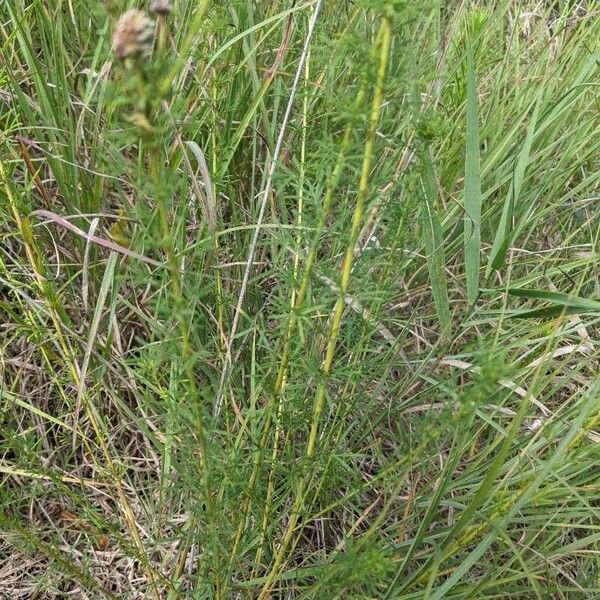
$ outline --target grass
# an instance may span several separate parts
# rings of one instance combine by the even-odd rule
[[[0,2],[0,598],[405,598],[597,598],[600,585],[600,425],[598,247],[600,8],[596,1],[326,2],[177,1],[171,14],[156,19],[155,40],[147,56],[118,60],[110,48],[117,20],[135,1]]]

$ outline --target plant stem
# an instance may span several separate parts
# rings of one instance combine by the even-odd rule
[[[391,44],[391,25],[388,18],[383,18],[380,30],[379,63],[376,86],[372,106],[369,128],[366,139],[359,188],[348,242],[343,262],[339,296],[334,308],[322,370],[322,376],[314,400],[310,434],[305,453],[306,464],[304,472],[298,482],[295,497],[288,524],[272,566],[259,596],[259,600],[267,598],[284,562],[288,547],[294,534],[304,503],[307,479],[306,470],[313,462],[321,416],[325,405],[327,381],[331,371],[345,305],[345,299],[352,270],[355,248],[358,238],[363,217],[365,203],[369,188],[369,182],[374,153],[376,135],[384,99],[384,86]]]

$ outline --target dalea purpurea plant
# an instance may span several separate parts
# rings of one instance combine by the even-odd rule
[[[599,439],[597,254],[599,181],[597,3],[342,1],[85,0],[49,3],[13,0],[0,6],[0,598],[287,598],[595,598],[599,529],[597,470]]]

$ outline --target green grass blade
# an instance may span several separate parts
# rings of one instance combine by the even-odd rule
[[[77,431],[72,427],[63,421],[47,413],[35,406],[23,400],[16,395],[6,390],[0,389],[0,400],[5,399],[25,409],[33,414],[58,426],[66,429],[72,432],[76,435]]]
[[[491,530],[469,554],[452,574],[436,591],[432,598],[436,600],[442,600],[457,582],[475,565],[498,536],[499,532],[505,529],[510,519],[536,492],[545,480],[552,477],[552,473],[557,463],[571,451],[574,440],[581,435],[582,428],[586,419],[598,406],[598,393],[600,385],[600,378],[596,378],[585,392],[582,405],[576,417],[561,439],[551,456],[546,460],[533,480],[525,486],[515,502],[509,502],[509,508],[500,511],[504,514],[491,522]]]
[[[428,140],[424,138],[419,143],[418,155],[421,166],[421,177],[420,177],[422,201],[421,213],[423,242],[427,257],[427,262],[432,294],[441,331],[448,335],[451,321],[445,266],[445,250],[443,240],[443,233],[439,213],[439,201],[434,163],[430,146]],[[414,119],[417,123],[421,118],[422,103],[420,86],[416,77],[411,84],[411,107]],[[412,71],[416,71],[415,55],[409,50],[408,58]]]
[[[526,168],[529,163],[533,141],[536,130],[541,99],[541,94],[538,95],[523,146],[516,160],[511,187],[507,195],[498,227],[494,240],[486,272],[486,279],[490,277],[491,272],[498,269],[503,265],[511,238],[513,215],[515,204],[519,199]]]
[[[473,305],[477,299],[479,291],[480,250],[481,242],[481,212],[482,200],[479,147],[480,141],[478,119],[477,94],[473,53],[473,48],[470,40],[467,40],[467,95],[466,128],[465,183],[465,190],[464,207],[465,211],[464,242],[465,266],[467,285],[467,297],[469,305]]]
[[[517,289],[512,288],[507,291],[510,296],[526,299],[540,300],[551,303],[549,307],[520,312],[510,315],[516,318],[556,318],[563,314],[567,315],[590,313],[600,313],[600,301],[596,300],[583,298],[560,292],[552,292],[540,290],[521,288]]]
[[[443,332],[448,333],[451,322],[451,318],[445,269],[445,255],[442,231],[439,215],[437,214],[438,196],[435,179],[435,172],[430,150],[427,146],[423,151],[421,156],[423,172],[421,179],[423,194],[422,216],[423,220],[423,239],[426,252],[432,293],[440,327]]]

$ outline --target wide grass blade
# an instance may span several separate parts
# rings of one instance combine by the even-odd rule
[[[521,298],[539,300],[551,303],[548,307],[521,312],[510,315],[517,318],[554,318],[565,315],[592,313],[600,314],[600,301],[583,298],[564,293],[530,289],[508,289],[509,295]]]
[[[513,227],[513,216],[515,204],[519,199],[526,169],[529,163],[531,150],[536,130],[541,99],[541,95],[538,95],[522,148],[516,160],[511,186],[506,197],[499,225],[496,232],[486,272],[486,279],[490,276],[491,272],[498,269],[503,265],[511,238]]]
[[[423,151],[421,156],[423,173],[421,178],[423,197],[422,217],[423,221],[423,240],[427,256],[428,267],[432,293],[441,330],[447,333],[450,326],[451,320],[445,269],[445,254],[441,224],[437,209],[439,201],[435,179],[435,172],[430,150],[427,146]]]
[[[464,205],[465,213],[464,236],[464,248],[467,289],[467,297],[469,305],[473,305],[477,299],[479,292],[479,282],[481,231],[481,209],[482,201],[479,148],[480,142],[478,119],[477,96],[473,52],[473,48],[470,40],[467,40],[467,92],[466,125],[465,185],[465,192]]]
[[[443,233],[439,213],[439,198],[432,152],[428,140],[424,138],[419,143],[418,157],[421,165],[421,175],[420,180],[421,186],[422,206],[421,211],[423,243],[426,252],[428,269],[433,299],[440,328],[446,335],[449,331],[451,320],[445,266],[445,250],[443,240]],[[421,119],[422,104],[421,93],[418,82],[415,77],[411,86],[411,104],[413,117],[417,123]],[[415,55],[409,51],[408,57],[412,72],[416,71]]]
[[[490,520],[490,531],[462,562],[446,581],[439,587],[431,597],[435,600],[442,600],[453,587],[481,558],[501,532],[505,530],[510,520],[528,500],[532,498],[545,481],[550,481],[560,461],[573,452],[574,443],[582,434],[582,430],[586,419],[598,409],[598,393],[600,385],[600,378],[596,378],[585,391],[577,416],[566,430],[556,448],[539,469],[534,479],[523,486],[514,500],[510,500],[497,510],[498,515]],[[507,435],[506,447],[510,441],[510,433],[515,433],[515,423],[519,422],[518,414]],[[469,512],[469,507],[464,512],[456,526],[460,523],[463,515]]]

